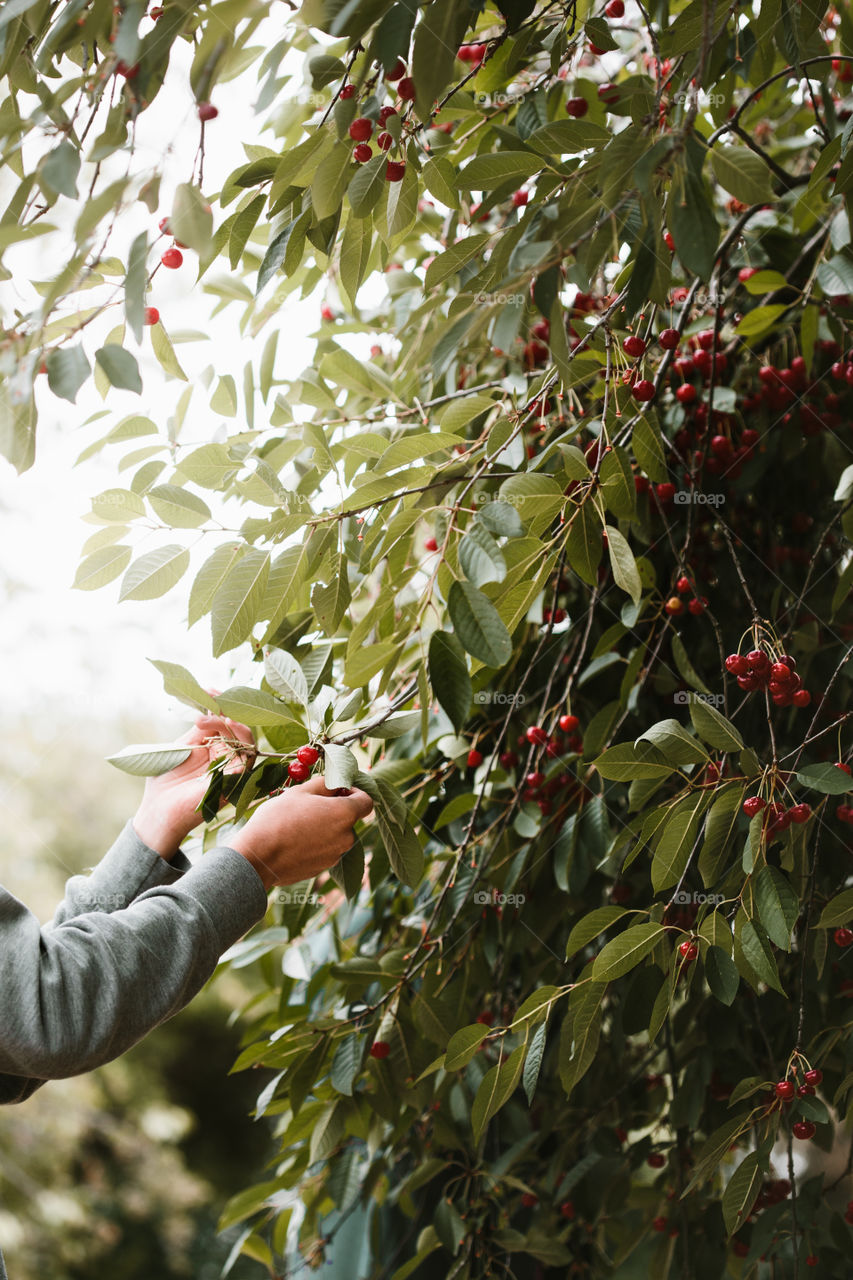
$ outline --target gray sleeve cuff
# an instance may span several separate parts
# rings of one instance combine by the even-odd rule
[[[223,953],[264,917],[269,904],[266,891],[258,874],[245,857],[230,847],[218,846],[206,853],[185,872],[172,882],[174,892],[191,896],[202,906],[216,933],[219,954]]]
[[[109,850],[89,874],[72,876],[66,885],[64,898],[55,912],[52,924],[57,925],[84,913],[95,911],[111,912],[127,906],[141,893],[150,888],[172,884],[190,869],[191,864],[181,850],[168,862],[143,842],[134,829],[133,822],[129,820]]]

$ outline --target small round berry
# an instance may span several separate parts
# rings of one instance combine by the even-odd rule
[[[589,105],[586,99],[582,97],[573,97],[568,99],[565,109],[568,114],[574,118],[581,118],[585,116],[589,109]]]
[[[350,138],[357,142],[365,142],[370,138],[373,130],[373,121],[366,117],[358,117],[352,121],[348,130]]]
[[[678,950],[685,963],[691,963],[696,960],[699,954],[699,948],[697,944],[690,939],[686,939],[679,944]]]
[[[143,318],[143,322],[145,325],[152,326],[157,324],[160,318],[160,314],[157,308],[152,306],[149,306],[144,309]]]
[[[415,97],[416,92],[414,80],[411,77],[407,76],[401,79],[397,86],[397,93],[401,100],[406,101],[413,101]]]
[[[807,1084],[814,1086],[820,1085],[823,1080],[823,1072],[818,1068],[814,1068],[804,1072],[804,1079]]]
[[[744,283],[757,273],[758,269],[757,267],[743,267],[738,272],[738,280],[742,283]]]
[[[386,151],[392,147],[394,140],[392,135],[386,131],[381,131],[377,137],[376,142],[378,147],[382,150]]]
[[[339,96],[340,100],[349,100],[356,94],[356,86],[352,84],[347,84],[340,89]]]
[[[667,247],[671,252],[675,252],[675,242],[671,232],[665,231],[663,234],[664,241]]]
[[[691,599],[688,603],[688,610],[691,615],[698,616],[702,614],[707,606],[707,600],[703,597]]]
[[[467,764],[469,768],[477,768],[483,761],[483,756],[481,752],[475,748],[472,748],[469,752],[467,758]]]
[[[534,1206],[538,1203],[538,1197],[531,1193],[523,1193],[521,1199],[521,1207],[530,1208]]]
[[[748,797],[743,803],[742,808],[745,815],[750,819],[763,810],[766,806],[766,801],[762,798],[758,796]]]
[[[434,552],[438,550],[438,544],[435,537],[429,537],[424,541],[424,546],[427,551]]]
[[[599,86],[597,91],[598,99],[606,105],[610,105],[616,102],[620,95],[619,89],[616,84],[609,82]],[[590,49],[594,52],[600,53],[605,51],[596,49],[590,44]]]
[[[660,346],[665,350],[673,350],[679,345],[679,334],[677,330],[673,328],[667,328],[660,333],[658,339]]]
[[[128,65],[125,61],[121,60],[116,64],[115,73],[123,77],[128,80],[132,80],[136,78],[139,72],[139,63]]]
[[[807,803],[800,803],[790,809],[789,814],[792,822],[799,825],[807,822],[811,816],[811,806]]]
[[[806,1256],[805,1263],[807,1267],[813,1268],[819,1266],[819,1256],[811,1254]]]
[[[372,1058],[381,1060],[387,1058],[390,1053],[390,1043],[383,1041],[374,1041],[370,1048],[369,1053]]]
[[[493,1012],[487,1010],[480,1013],[475,1020],[477,1023],[491,1027],[494,1024],[495,1016]]]
[[[568,1200],[560,1203],[560,1213],[562,1217],[571,1220],[575,1217],[575,1209],[572,1200]]]
[[[664,1167],[666,1163],[666,1157],[661,1153],[652,1153],[647,1159],[648,1166],[657,1169]]]
[[[567,714],[559,717],[559,726],[562,731],[568,733],[574,732],[579,726],[579,718],[575,715],[571,714]]]
[[[639,357],[644,354],[646,347],[645,341],[637,335],[629,335],[623,343],[623,347],[627,355],[634,357]]]
[[[205,123],[214,119],[219,115],[218,108],[208,102],[203,102],[198,104],[197,112],[200,122]]]
[[[642,379],[634,384],[632,391],[635,399],[643,403],[647,403],[655,398],[656,390],[653,382],[647,379]]]
[[[406,74],[406,64],[401,58],[397,58],[396,62],[390,70],[385,73],[385,79],[392,83],[399,81]]]
[[[851,767],[847,764],[843,762],[837,762],[836,767],[840,769],[849,775],[851,775]]]
[[[158,223],[159,230],[164,234],[171,235],[171,225],[168,216],[164,216]]]
[[[371,159],[372,155],[372,148],[366,143],[360,143],[353,149],[353,156],[356,161],[361,164],[365,163]]]
[[[604,11],[606,16],[612,18],[620,18],[624,16],[624,0],[609,0],[609,2],[605,7]]]
[[[776,1083],[774,1092],[777,1099],[788,1101],[792,1099],[795,1095],[796,1090],[793,1082],[789,1080],[782,1080]]]
[[[812,1121],[806,1120],[796,1122],[792,1127],[793,1136],[801,1140],[807,1140],[812,1138],[816,1131],[816,1126]]]
[[[312,766],[318,761],[320,754],[317,749],[309,745],[305,745],[297,750],[296,755],[298,761],[307,766]]]
[[[291,779],[296,782],[304,782],[310,775],[310,768],[298,759],[289,764],[288,769],[288,773]]]
[[[841,948],[846,948],[853,944],[853,931],[846,927],[839,927],[834,932],[834,940],[837,946]]]
[[[535,789],[541,787],[545,781],[545,776],[541,771],[537,770],[526,773],[525,780],[528,786]]]
[[[746,675],[749,668],[749,664],[747,659],[744,655],[736,654],[729,654],[725,660],[725,667],[728,672],[735,675]]]
[[[804,708],[810,704],[811,700],[811,693],[806,689],[798,689],[793,695],[792,701],[794,705],[799,708]]]
[[[529,726],[525,732],[525,736],[528,743],[538,745],[545,745],[548,740],[548,735],[545,729],[540,726]]]
[[[675,390],[675,396],[678,402],[683,405],[688,405],[694,403],[697,398],[697,388],[691,383],[684,383]]]
[[[161,257],[161,261],[164,266],[169,269],[177,269],[183,264],[183,256],[178,248],[173,247],[166,250]]]
[[[691,583],[688,577],[681,575],[676,582],[676,589],[680,595],[689,593],[692,589]]]
[[[405,164],[402,162],[388,161],[386,168],[386,181],[393,182],[401,181],[405,173]]]
[[[677,596],[673,596],[667,599],[664,607],[667,614],[671,616],[676,616],[682,614],[685,610],[685,606],[683,600]]]
[[[379,122],[381,126],[384,126],[389,118],[398,115],[398,113],[395,107],[388,105],[381,108],[379,114]]]
[[[670,482],[661,482],[656,484],[655,489],[656,494],[661,504],[666,504],[673,501],[676,493],[676,486]]]

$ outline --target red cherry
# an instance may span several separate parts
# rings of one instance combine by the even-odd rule
[[[381,1060],[387,1058],[390,1053],[390,1043],[383,1041],[374,1041],[369,1050],[369,1054],[372,1058]]]
[[[352,121],[348,130],[350,138],[358,142],[365,142],[370,138],[373,130],[373,121],[366,117],[359,117]]]
[[[491,1027],[494,1024],[495,1016],[493,1012],[487,1010],[480,1013],[475,1020],[477,1023]]]
[[[437,540],[433,537],[429,537],[424,541],[424,546],[427,551],[434,552],[438,550],[438,545]]]
[[[686,939],[679,944],[678,951],[686,963],[692,963],[699,956],[699,949],[696,943],[688,939]]]
[[[757,443],[759,439],[759,433],[755,430],[747,427],[741,434],[741,443],[747,447],[751,447]]]
[[[402,162],[388,161],[386,168],[386,181],[393,182],[401,181],[405,173],[405,164]]]
[[[816,1131],[816,1126],[812,1121],[807,1120],[796,1122],[792,1127],[793,1136],[798,1139],[805,1140],[811,1139],[814,1135]]]
[[[566,103],[566,112],[574,118],[581,118],[586,115],[589,109],[589,105],[586,99],[582,97],[572,97]]]
[[[845,927],[840,927],[834,931],[834,941],[838,947],[845,948],[853,944],[853,931]]]
[[[632,389],[633,394],[636,399],[641,402],[649,402],[654,399],[656,392],[653,382],[647,379],[642,379],[635,383]]]
[[[570,714],[566,714],[559,717],[559,726],[562,731],[568,733],[574,732],[579,726],[579,719],[576,715]]]
[[[539,770],[527,773],[525,779],[528,786],[535,789],[541,787],[545,780],[545,775]]]
[[[399,81],[405,75],[406,69],[406,63],[400,58],[398,58],[392,68],[385,73],[385,79],[392,83]]]
[[[805,1262],[806,1266],[813,1268],[819,1265],[819,1257],[816,1255],[810,1255],[812,1254],[806,1256]]]
[[[157,308],[152,306],[144,308],[143,319],[143,323],[150,326],[155,325],[159,322],[160,314]]]
[[[757,267],[742,267],[738,273],[738,280],[743,283],[744,283],[757,273],[758,269]]]
[[[137,63],[129,66],[125,61],[121,60],[116,64],[115,73],[123,77],[128,80],[132,80],[136,78],[139,72],[139,64]]]
[[[707,606],[707,602],[704,597],[691,599],[688,603],[688,610],[691,615],[698,616],[702,614]]]
[[[570,1199],[561,1203],[560,1208],[560,1213],[562,1217],[571,1220],[575,1217],[575,1211],[573,1203]]]
[[[298,761],[307,766],[312,766],[317,762],[320,757],[319,751],[311,745],[305,745],[297,750],[296,755]]]
[[[814,1086],[821,1084],[823,1080],[823,1071],[817,1068],[808,1070],[804,1074],[804,1079],[807,1084]]]
[[[392,106],[384,106],[380,109],[379,116],[379,121],[380,125],[385,125],[388,119],[398,114],[397,110]]]
[[[732,445],[728,437],[721,435],[716,435],[712,437],[710,444],[712,452],[719,457],[724,457],[732,453]]]
[[[675,252],[675,242],[672,234],[668,231],[663,232],[663,238],[666,245],[671,252]]]
[[[414,80],[411,77],[407,76],[401,79],[397,86],[397,92],[402,101],[413,101],[415,97],[416,92]]]
[[[836,767],[842,770],[849,775],[851,775],[851,767],[845,763],[841,762],[837,762]]]
[[[606,105],[614,104],[618,99],[620,95],[618,85],[609,82],[599,86],[597,91],[598,99]],[[593,52],[602,53],[605,51],[596,49],[590,44],[590,48]]]
[[[624,14],[624,0],[609,0],[609,2],[605,7],[604,11],[606,16],[612,18],[621,18]]]
[[[796,1093],[798,1097],[811,1096],[815,1095],[815,1089],[813,1086],[806,1084],[798,1086]]]
[[[183,256],[178,248],[173,247],[166,250],[161,257],[161,262],[166,268],[175,269],[179,268],[183,262]]]
[[[522,190],[516,190],[512,196],[512,202],[515,207],[521,207],[526,206],[529,200],[529,192]]]
[[[644,354],[646,347],[645,341],[637,335],[630,335],[624,340],[623,347],[627,355],[633,357],[639,357]]]
[[[794,1097],[796,1091],[794,1083],[788,1080],[783,1080],[776,1083],[774,1091],[776,1098],[781,1100],[788,1101]]]
[[[758,796],[748,797],[743,803],[742,808],[745,815],[750,819],[763,810],[766,806],[766,801],[762,798]]]
[[[531,1193],[523,1193],[521,1199],[521,1205],[526,1208],[534,1207],[538,1202],[538,1197]]]
[[[310,775],[310,768],[298,759],[289,763],[288,772],[290,778],[297,782],[304,782]]]
[[[658,335],[658,340],[661,347],[666,350],[673,350],[679,345],[679,334],[677,330],[673,328],[666,328]]]
[[[749,1246],[745,1241],[735,1240],[733,1243],[732,1247],[734,1254],[738,1257],[746,1257],[749,1252]]]
[[[163,7],[157,6],[151,9],[148,16],[154,20],[158,20],[162,15],[164,11]]]
[[[727,671],[735,675],[746,675],[749,668],[748,660],[744,655],[734,654],[729,654],[725,660],[725,666]]]
[[[467,758],[467,764],[469,768],[477,768],[483,761],[483,756],[481,752],[475,748],[472,748],[469,752]]]
[[[663,504],[669,503],[674,499],[676,491],[676,486],[669,482],[661,482],[655,485],[655,490],[659,501]]]
[[[508,771],[508,770],[518,765],[518,758],[515,752],[509,751],[501,754],[499,760],[501,767]]]
[[[792,674],[790,668],[785,664],[781,662],[776,662],[771,665],[771,675],[774,681],[788,682]]]
[[[795,706],[799,708],[804,708],[810,704],[811,700],[811,693],[806,689],[798,689],[793,695],[792,701]]]
[[[203,102],[198,104],[197,110],[199,119],[202,123],[215,119],[219,115],[218,108],[208,102]]]
[[[676,398],[680,404],[685,405],[692,404],[697,399],[697,388],[691,383],[684,383],[677,388],[675,394]]]
[[[359,163],[365,163],[370,160],[372,154],[372,148],[366,143],[360,143],[353,149],[353,158]]]
[[[394,142],[392,135],[386,131],[382,131],[378,136],[376,140],[377,146],[382,150],[386,151],[392,147]]]
[[[349,100],[356,94],[356,86],[352,84],[347,84],[340,89],[339,96],[340,100]]]
[[[792,822],[796,824],[803,824],[809,820],[812,811],[810,805],[806,803],[801,803],[789,809],[789,814]]]
[[[171,235],[171,228],[168,216],[164,216],[158,223],[159,230],[166,235]]]
[[[647,1159],[647,1163],[650,1167],[658,1169],[663,1167],[666,1163],[666,1157],[661,1153],[652,1153]]]
[[[541,745],[545,745],[548,740],[548,735],[545,729],[540,726],[531,726],[526,729],[525,734],[526,739],[530,744]]]

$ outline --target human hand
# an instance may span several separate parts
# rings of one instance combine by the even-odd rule
[[[227,845],[243,855],[254,867],[268,892],[273,886],[292,884],[312,878],[335,864],[355,842],[353,825],[358,819],[367,817],[373,811],[373,800],[363,791],[356,789],[344,796],[328,791],[320,777],[314,777],[303,783],[287,788],[284,792],[267,800],[256,809],[245,825],[228,839]]]
[[[244,725],[224,717],[204,714],[198,716],[193,727],[178,740],[176,745],[192,746],[192,752],[182,764],[165,774],[147,779],[142,801],[133,820],[133,826],[140,838],[167,860],[174,856],[183,840],[202,820],[198,807],[206,792],[210,781],[208,766],[214,760],[234,750],[234,761],[225,767],[228,773],[240,772],[253,762],[256,748],[251,731]]]

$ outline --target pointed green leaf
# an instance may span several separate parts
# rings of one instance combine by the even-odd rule
[[[190,557],[187,550],[175,544],[170,544],[140,556],[128,568],[122,581],[119,600],[148,600],[160,597],[178,582],[189,566]]]
[[[188,759],[192,751],[191,747],[154,744],[148,745],[134,744],[111,756],[106,757],[107,761],[124,772],[137,776],[159,776],[177,767]]]
[[[448,598],[448,610],[457,636],[466,651],[489,667],[500,668],[512,658],[512,644],[510,635],[491,601],[479,589],[467,582],[453,581]]]

